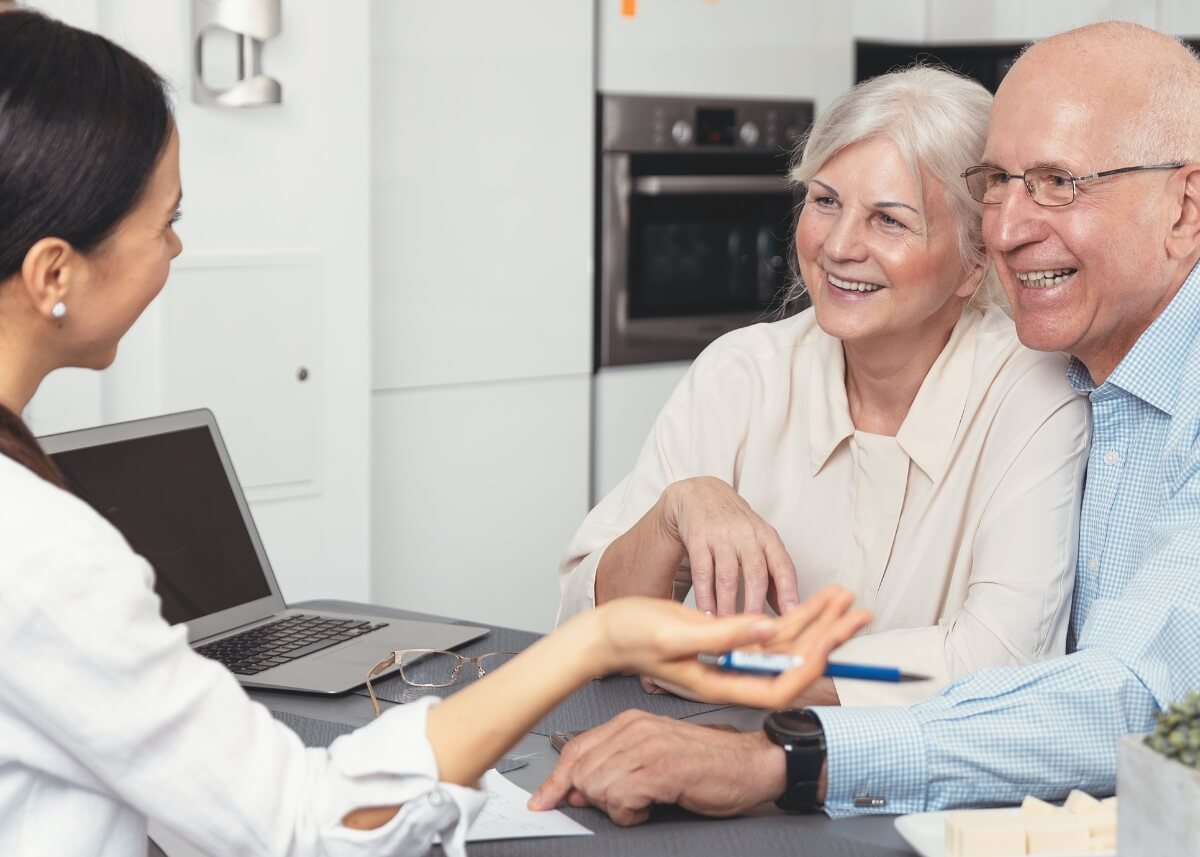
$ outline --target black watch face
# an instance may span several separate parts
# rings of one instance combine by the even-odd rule
[[[768,716],[766,725],[780,734],[800,738],[824,735],[819,719],[813,713],[799,709],[789,709],[774,712]]]

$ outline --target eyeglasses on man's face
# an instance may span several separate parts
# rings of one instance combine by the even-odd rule
[[[494,652],[475,657],[463,656],[450,651],[427,649],[407,649],[392,652],[368,671],[366,685],[376,716],[380,715],[380,707],[371,681],[393,665],[399,665],[399,674],[405,683],[415,687],[436,688],[449,686],[458,682],[463,673],[463,667],[469,663],[474,663],[479,678],[500,667],[518,653],[512,652]]]
[[[1076,185],[1081,182],[1137,171],[1175,169],[1182,167],[1182,163],[1166,163],[1125,167],[1076,176],[1062,168],[1043,166],[1030,168],[1020,175],[1013,175],[999,167],[985,164],[970,167],[960,175],[965,179],[970,195],[977,201],[984,204],[999,204],[1003,201],[1009,182],[1015,179],[1021,180],[1030,196],[1038,204],[1047,207],[1056,207],[1070,204],[1076,199]]]

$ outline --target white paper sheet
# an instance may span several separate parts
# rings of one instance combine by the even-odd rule
[[[558,810],[533,812],[525,806],[531,794],[512,782],[492,768],[484,774],[482,785],[489,795],[484,808],[468,830],[466,841],[471,842],[508,839],[561,837],[593,835],[592,832]]]

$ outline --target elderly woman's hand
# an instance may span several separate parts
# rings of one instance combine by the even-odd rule
[[[776,530],[764,520],[726,483],[714,477],[696,477],[673,483],[665,489],[658,503],[661,524],[666,532],[683,546],[690,561],[693,589],[698,610],[724,616],[737,612],[738,585],[744,583],[743,609],[749,613],[761,613],[768,599],[781,614],[799,603],[795,568]]]

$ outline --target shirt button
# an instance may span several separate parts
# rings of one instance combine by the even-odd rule
[[[1099,560],[1095,557],[1093,557],[1088,560],[1087,567],[1090,572],[1096,572],[1099,567]]]
[[[445,799],[444,796],[440,790],[434,789],[428,795],[428,800],[431,805],[436,807],[442,805]]]
[[[1120,454],[1114,450],[1109,450],[1104,455],[1103,460],[1106,465],[1112,466],[1117,465],[1120,461]]]

